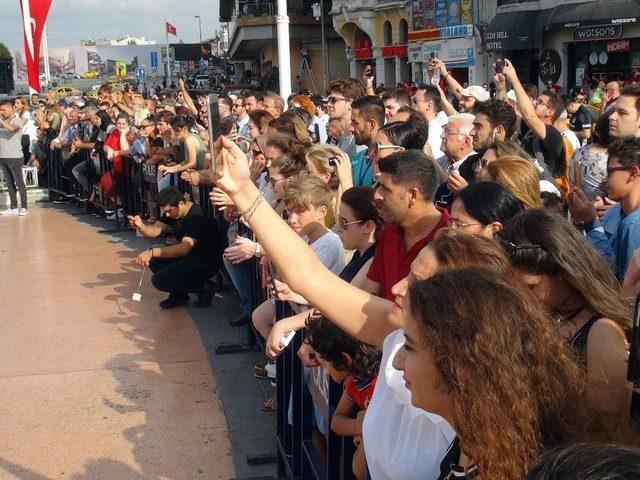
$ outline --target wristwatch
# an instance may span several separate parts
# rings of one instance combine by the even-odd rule
[[[262,256],[262,251],[261,246],[260,244],[256,242],[255,244],[256,246],[255,255],[258,259],[259,258]]]

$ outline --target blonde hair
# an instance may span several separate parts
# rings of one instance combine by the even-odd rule
[[[335,161],[341,161],[341,152],[337,147],[326,144],[315,144],[306,153],[305,157],[307,164],[311,164],[319,174],[331,174],[332,176],[328,183],[330,188],[333,190],[337,189],[339,182],[335,173]]]
[[[286,190],[284,198],[284,202],[288,210],[297,210],[304,211],[309,210],[311,206],[318,207],[324,206],[328,208],[332,200],[332,192],[326,183],[319,179],[310,175],[300,175],[293,180],[289,185]]]
[[[516,156],[502,156],[487,165],[488,174],[493,178],[495,182],[500,184],[512,192],[521,202],[524,209],[539,208],[544,208],[539,184],[540,178],[539,173],[535,166],[529,160]]]

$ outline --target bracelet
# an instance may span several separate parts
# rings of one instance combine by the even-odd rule
[[[153,247],[150,247],[149,250],[151,253],[151,258],[155,258],[154,257]]]
[[[252,203],[249,207],[240,213],[246,223],[248,224],[250,219],[253,215],[257,209],[260,204],[264,201],[264,196],[261,192]]]
[[[443,77],[446,82],[447,78],[451,75],[448,73]]]

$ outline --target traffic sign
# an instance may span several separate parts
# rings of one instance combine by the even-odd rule
[[[146,72],[144,68],[139,67],[135,69],[135,74],[137,78],[142,78],[146,76]]]
[[[151,53],[150,51],[150,64],[153,68],[157,68],[158,64],[158,52],[156,52],[152,51]]]

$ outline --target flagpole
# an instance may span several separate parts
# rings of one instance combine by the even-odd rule
[[[167,79],[167,85],[166,83],[167,88],[170,86],[171,82],[171,77],[170,56],[169,43],[168,34],[167,21],[165,18],[165,25],[166,47],[166,61],[167,69],[166,73]]]
[[[47,35],[48,35],[46,24],[43,28],[42,39],[42,51],[44,59],[45,86],[45,91],[48,91],[51,76],[50,75],[49,53],[48,46],[48,39]]]

